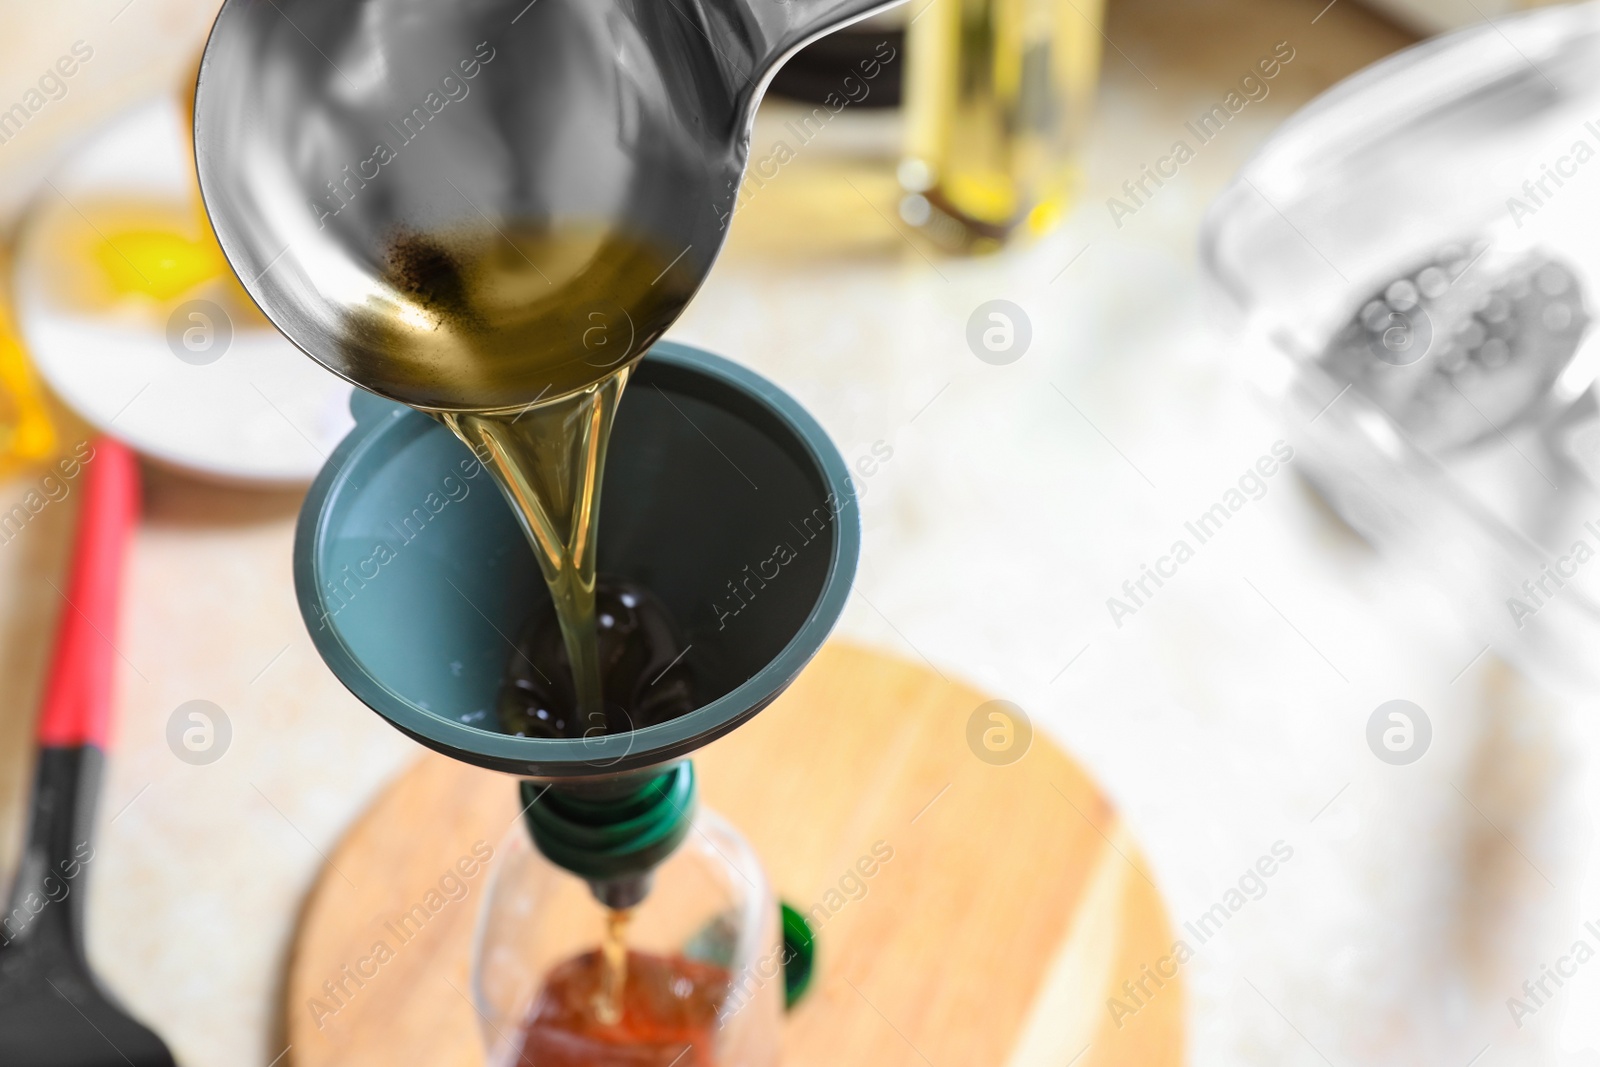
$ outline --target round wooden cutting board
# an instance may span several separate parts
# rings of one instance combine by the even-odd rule
[[[1184,992],[1178,977],[1156,987],[1142,970],[1168,955],[1174,940],[1163,904],[1115,810],[1079,768],[1044,737],[1035,735],[1022,758],[1003,766],[984,761],[969,744],[969,723],[986,697],[918,665],[838,643],[827,647],[784,696],[748,724],[695,755],[703,801],[738,825],[763,858],[778,893],[805,912],[821,905],[816,980],[785,1023],[785,1067],[992,1067],[1162,1067],[1183,1061]],[[476,1067],[483,1062],[478,1020],[468,996],[470,940],[489,874],[469,859],[499,845],[519,812],[514,781],[429,753],[380,797],[334,853],[306,905],[286,984],[287,1060],[297,1067]],[[875,851],[893,853],[867,880],[855,877],[857,861]],[[1131,1001],[1121,985],[1142,980],[1150,995]],[[427,923],[395,924],[419,904]],[[1137,1012],[1110,1011],[1112,995]]]

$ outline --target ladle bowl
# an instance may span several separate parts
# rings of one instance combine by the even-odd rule
[[[404,367],[379,325],[428,320],[454,283],[431,258],[452,255],[428,243],[422,261],[396,267],[396,247],[437,235],[475,231],[522,281],[496,296],[506,320],[456,322],[468,347],[538,313],[543,342],[570,346],[574,360],[589,359],[604,339],[606,360],[636,358],[660,336],[704,280],[724,240],[744,170],[753,111],[777,66],[805,42],[899,0],[229,0],[215,21],[199,73],[195,102],[195,152],[200,187],[218,239],[242,282],[269,318],[301,349],[355,384],[411,405],[437,411],[511,409],[587,385],[584,369],[528,367],[518,380],[493,382],[437,375],[424,358]],[[639,292],[624,297],[606,279],[631,254]],[[524,246],[543,235],[562,242],[563,254],[544,261]],[[395,281],[397,270],[423,275],[413,283]]]
[[[495,700],[516,641],[535,614],[548,609],[549,595],[523,533],[489,473],[454,435],[425,415],[356,391],[357,426],[332,455],[302,506],[293,563],[300,608],[319,652],[345,686],[398,729],[435,750],[479,766],[549,783],[626,782],[669,764],[740,725],[776,698],[818,650],[841,612],[852,585],[860,544],[859,517],[848,469],[822,428],[799,404],[764,378],[734,363],[683,345],[662,341],[642,360],[622,402],[609,451],[599,527],[599,572],[640,582],[662,600],[685,634],[685,657],[698,681],[700,706],[678,719],[632,731],[563,740],[509,736],[496,729]]]

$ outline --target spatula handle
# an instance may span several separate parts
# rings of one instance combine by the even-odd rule
[[[139,505],[139,475],[135,459],[123,444],[101,437],[81,462],[83,501],[53,649],[37,731],[39,749],[33,786],[29,829],[6,913],[0,917],[0,948],[31,940],[39,953],[63,960],[82,960],[83,870],[93,857],[91,838],[108,733],[116,650],[114,646],[123,564]]]
[[[65,588],[37,731],[40,747],[75,747],[91,744],[104,749],[108,736],[116,658],[115,640],[124,558],[139,511],[140,485],[137,462],[127,447],[112,439],[101,437],[82,461],[84,494],[71,564]]]

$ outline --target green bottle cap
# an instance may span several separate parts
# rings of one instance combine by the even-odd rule
[[[808,991],[814,972],[816,946],[815,935],[803,914],[786,902],[782,902],[781,907],[782,930],[784,950],[784,972],[786,1008],[791,1009]]]

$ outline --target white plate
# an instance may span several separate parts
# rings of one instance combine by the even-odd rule
[[[75,205],[99,199],[153,197],[181,204],[192,195],[193,171],[183,114],[174,98],[164,96],[124,113],[74,154],[43,189],[24,226],[15,261],[14,296],[19,327],[39,371],[58,395],[97,428],[113,434],[152,459],[212,480],[266,486],[308,483],[353,424],[347,408],[351,386],[320,366],[270,327],[240,326],[219,358],[199,366],[176,357],[161,323],[131,321],[63,305],[45,283],[45,234],[52,219],[65,219],[71,226],[94,225]]]

